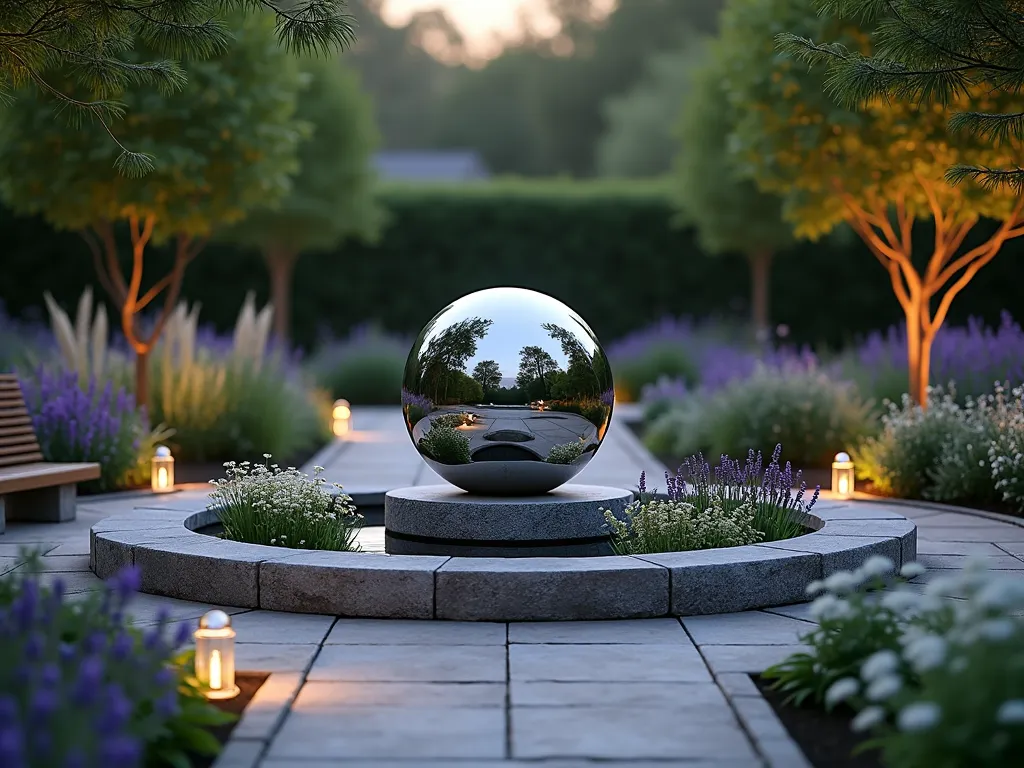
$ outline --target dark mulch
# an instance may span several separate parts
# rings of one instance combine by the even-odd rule
[[[796,707],[783,704],[785,695],[770,689],[771,681],[762,680],[758,675],[751,675],[752,679],[810,763],[816,768],[885,768],[878,750],[868,750],[854,754],[854,750],[865,741],[864,737],[851,731],[850,722],[855,714],[847,708],[837,708],[830,713],[815,707]]]
[[[239,695],[232,699],[211,702],[216,708],[240,717],[258,690],[268,678],[270,674],[262,673],[241,673],[236,676],[236,684],[240,690]],[[232,732],[238,723],[237,719],[227,724],[210,728],[210,732],[222,746],[226,744]],[[216,756],[192,756],[191,761],[192,768],[211,768],[216,760]]]

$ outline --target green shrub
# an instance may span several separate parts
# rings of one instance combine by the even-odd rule
[[[158,357],[154,361],[154,389],[150,407],[156,421],[175,429],[175,435],[170,441],[176,456],[183,461],[220,461],[232,456],[258,456],[265,452],[290,457],[308,449],[327,439],[328,420],[323,411],[331,405],[321,393],[307,387],[280,367],[272,364],[260,368],[247,364],[235,366],[203,354],[188,366],[166,365]]]
[[[455,427],[442,425],[436,426],[432,425],[428,432],[420,440],[418,444],[421,451],[428,457],[442,464],[471,464],[470,440]]]
[[[348,495],[343,493],[340,485],[334,484],[335,494],[325,489],[326,482],[321,476],[324,468],[317,467],[312,478],[292,468],[285,469],[269,464],[270,454],[266,465],[226,462],[226,479],[216,481],[209,508],[215,511],[224,529],[224,538],[249,543],[290,548],[339,551],[355,551],[359,548],[355,541],[362,519]]]
[[[432,429],[438,427],[455,428],[470,424],[472,420],[469,412],[462,412],[460,413],[445,413],[437,415],[431,417],[430,424]]]
[[[344,398],[354,405],[391,405],[400,403],[403,376],[410,345],[405,340],[386,334],[377,327],[358,327],[346,340],[322,344],[308,362],[307,367],[319,385],[331,392],[334,398]]]
[[[573,463],[582,456],[584,444],[582,440],[577,440],[572,442],[553,446],[545,460],[547,463],[568,465]]]
[[[684,346],[676,343],[665,342],[652,344],[634,356],[612,359],[612,366],[617,396],[628,402],[636,402],[640,400],[644,387],[656,383],[661,379],[681,380],[691,387],[699,383],[700,373],[694,354]]]
[[[767,453],[777,443],[784,444],[790,458],[795,464],[806,467],[828,467],[835,453],[855,444],[876,428],[871,404],[863,402],[851,385],[838,382],[819,372],[775,371],[760,368],[751,378],[733,381],[716,392],[692,395],[652,421],[645,438],[648,447],[659,456],[680,457],[701,452],[710,455],[745,455],[749,449]]]
[[[953,394],[934,389],[930,391],[928,407],[924,409],[905,394],[900,404],[890,403],[887,412],[882,419],[882,431],[878,436],[869,438],[853,452],[859,478],[869,480],[877,493],[905,498],[924,498],[934,485],[934,474],[947,444],[969,445],[973,432],[967,421],[965,409],[958,405]]]

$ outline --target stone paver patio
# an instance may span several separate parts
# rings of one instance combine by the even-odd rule
[[[602,622],[476,623],[353,619],[228,608],[238,633],[238,669],[273,673],[249,707],[217,765],[221,768],[325,768],[332,765],[488,768],[519,765],[726,768],[769,766],[800,768],[808,764],[748,677],[799,648],[799,636],[812,626],[806,604],[757,611],[690,618]],[[0,573],[14,568],[19,545],[43,547],[47,579],[63,578],[72,595],[98,588],[101,582],[89,572],[89,527],[110,515],[193,503],[203,489],[162,497],[142,496],[81,499],[76,522],[50,525],[10,524],[0,543]],[[394,409],[355,409],[355,438],[328,451],[327,477],[360,494],[439,480],[416,456]],[[984,557],[991,567],[1024,577],[1024,527],[974,515],[909,505],[904,512],[918,523],[918,559],[934,573],[963,566],[970,557]],[[614,424],[596,458],[577,481],[634,488],[641,468],[659,480],[663,469],[621,424]],[[211,606],[141,594],[133,603],[136,624],[155,623],[161,611],[191,626]]]

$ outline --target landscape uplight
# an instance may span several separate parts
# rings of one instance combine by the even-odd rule
[[[199,626],[194,635],[196,641],[195,664],[196,677],[202,688],[204,695],[209,699],[231,699],[238,695],[239,689],[235,683],[235,632],[231,625],[230,617],[222,610],[211,610],[200,619]]]
[[[172,491],[174,487],[174,459],[169,449],[165,446],[158,446],[152,459],[151,476],[152,491],[161,493]]]
[[[352,428],[352,412],[350,404],[346,399],[340,399],[334,402],[332,413],[332,428],[333,434],[337,437],[342,437],[348,434]]]
[[[851,498],[853,494],[855,481],[854,474],[854,464],[848,453],[841,452],[836,455],[832,465],[832,491],[840,498]]]

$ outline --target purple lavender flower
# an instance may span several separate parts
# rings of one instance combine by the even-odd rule
[[[101,479],[84,484],[82,489],[96,491],[116,488],[128,471],[138,464],[138,436],[148,428],[144,415],[136,411],[134,400],[123,388],[115,389],[109,380],[101,390],[93,378],[81,386],[77,373],[71,372],[53,373],[40,367],[33,376],[22,376],[20,380],[25,399],[42,452],[48,461],[69,462],[101,462]]]

